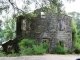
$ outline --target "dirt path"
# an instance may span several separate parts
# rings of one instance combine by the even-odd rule
[[[15,57],[0,57],[0,60],[75,60],[79,58],[80,58],[80,55],[57,55],[47,54],[45,55],[40,55],[28,56]]]

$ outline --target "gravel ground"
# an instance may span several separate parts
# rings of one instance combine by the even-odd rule
[[[75,60],[79,58],[80,58],[80,55],[55,55],[57,54],[53,55],[51,54],[48,54],[44,55],[39,55],[27,56],[15,57],[0,57],[0,60]]]

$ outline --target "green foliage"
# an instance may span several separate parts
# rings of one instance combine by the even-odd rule
[[[72,37],[74,49],[75,54],[76,53],[80,53],[80,39],[77,33],[78,33],[75,22],[74,21],[73,19],[72,21],[72,35],[73,39]]]
[[[35,44],[35,41],[30,39],[25,39],[21,40],[21,42],[19,44],[19,46],[31,47],[33,47],[31,46]]]
[[[2,20],[0,20],[0,29],[2,25]]]
[[[7,55],[9,57],[14,57],[19,56],[19,54],[14,52],[14,50],[11,50],[12,53]]]
[[[12,39],[13,35],[12,31],[8,29],[6,29],[5,36],[5,40],[7,40]]]
[[[80,50],[80,43],[79,42],[75,42],[75,49],[76,49]]]
[[[34,54],[44,54],[48,52],[49,46],[45,41],[44,43],[43,43],[39,45],[33,45]]]
[[[35,45],[35,41],[31,39],[25,39],[21,40],[21,42],[19,44],[20,52],[19,50],[20,55],[31,55],[36,54],[34,55],[42,54],[46,53],[48,49],[49,45],[48,47],[48,44],[44,43],[39,45]]]
[[[67,52],[67,50],[66,50],[61,46],[59,44],[55,51],[57,54],[66,54]]]
[[[23,46],[19,46],[20,50],[20,52],[19,50],[20,55],[28,55],[26,54],[27,48]]]
[[[26,49],[26,55],[33,55],[34,51],[33,52],[33,48],[29,47]]]
[[[48,52],[49,46],[45,41],[44,43],[43,43],[39,45],[33,45],[34,54],[44,54]]]
[[[49,48],[49,47],[48,43],[44,42],[43,44],[43,48],[47,50],[45,51],[48,52]]]
[[[32,47],[35,43],[35,41],[31,39],[22,39],[20,43],[18,44],[20,49],[19,53],[20,51],[20,55],[32,55],[33,53]]]
[[[72,39],[75,41],[73,42],[77,41],[78,37],[77,32],[76,25],[74,21],[74,19],[72,19]]]
[[[33,55],[33,48],[29,47],[27,48],[22,46],[20,49],[19,53],[21,54],[19,55]]]
[[[72,50],[68,50],[68,54],[75,54],[74,50],[76,49],[70,49]]]
[[[4,37],[4,33],[5,33],[3,29],[0,33],[0,38]]]
[[[34,54],[38,54],[38,55],[46,53],[46,49],[44,49],[42,44],[38,45],[33,45]]]
[[[51,4],[50,6],[51,10],[54,10],[52,11],[59,13],[57,12],[62,12],[62,9],[61,9],[63,5],[62,1],[60,0],[51,0]]]
[[[20,52],[19,50],[20,55],[32,55],[32,45],[34,45],[34,40],[28,39],[24,39],[20,41],[22,42],[19,43]]]
[[[57,53],[58,54],[65,54],[69,52],[62,47],[63,46],[58,45],[56,49],[50,52],[53,54]]]
[[[31,20],[33,18],[37,16],[37,15],[32,12],[33,13],[31,13],[24,15],[27,20]]]
[[[0,52],[0,57],[6,56],[5,55],[5,53],[1,51]]]
[[[68,13],[74,18],[75,25],[76,23],[76,28],[78,31],[78,35],[80,35],[80,13],[76,12],[70,12],[72,13]]]
[[[9,18],[5,16],[4,21],[5,19],[4,24],[4,29],[1,31],[3,38],[4,36],[4,40],[7,40],[15,38],[16,34],[15,35],[16,25],[16,17],[13,16],[12,18]]]
[[[68,53],[68,50],[64,49],[64,43],[61,39],[61,41],[59,41],[57,48],[52,51],[51,53],[55,54],[54,53],[60,54],[64,54]]]

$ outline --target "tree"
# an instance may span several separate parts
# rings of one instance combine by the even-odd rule
[[[36,8],[39,7],[45,7],[43,6],[49,7],[50,6],[51,7],[55,6],[60,7],[61,5],[61,1],[63,0],[18,0],[18,2],[22,2],[23,3],[23,7],[25,8],[21,9],[18,7],[17,0],[0,0],[0,11],[5,10],[6,11],[7,9],[9,13],[10,11],[11,6],[13,10],[18,12],[19,13],[25,13],[27,12],[22,9],[26,8],[28,12],[29,6],[29,5],[33,3],[34,1]],[[75,0],[68,0],[66,1],[70,1],[70,2]],[[54,7],[54,8],[55,8],[56,7]],[[58,9],[59,9],[59,8],[58,7]]]
[[[4,35],[4,39],[7,40],[15,38],[15,34],[16,26],[16,18],[13,14],[13,18],[6,18],[4,24],[4,28],[6,28],[2,31],[5,31]],[[15,18],[14,19],[14,17],[15,17]]]
[[[0,39],[2,39],[2,37],[3,37],[1,33],[2,29],[2,20],[0,20]]]
[[[76,27],[78,31],[78,35],[80,35],[80,13],[76,12],[72,12],[68,14],[72,15],[72,17],[73,17],[76,24]]]
[[[75,24],[74,19],[72,19],[72,37],[74,50],[75,53],[80,53],[80,38],[79,38],[77,33],[78,33],[76,26],[76,22]]]
[[[3,40],[4,34],[4,32],[2,28],[3,26],[2,25],[3,23],[1,19],[0,22],[0,45],[1,45]]]
[[[2,29],[2,27],[1,29],[2,25],[2,20],[0,20],[0,33]]]

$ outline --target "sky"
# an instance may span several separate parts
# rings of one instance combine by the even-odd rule
[[[73,2],[67,2],[66,0],[62,0],[65,8],[65,10],[68,14],[68,12],[74,12],[72,11],[79,12],[80,12],[80,6],[79,8],[80,4],[80,0],[76,0]],[[35,6],[33,2],[30,6],[30,7],[33,11],[35,8]],[[20,9],[22,7],[19,5],[24,3],[19,2],[20,4],[17,3]],[[20,1],[21,0],[19,0],[19,1]]]
[[[67,2],[66,0],[62,0],[65,8],[65,10],[68,14],[68,12],[74,12],[72,11],[79,12],[80,14],[80,6],[79,8],[80,4],[80,0],[76,0],[73,2]],[[19,1],[16,0],[16,1],[17,5],[20,9],[23,3],[22,4],[21,0],[17,0]],[[31,4],[31,6],[30,6],[33,11],[35,7],[34,4],[35,3]],[[4,15],[2,16],[6,15],[4,11],[2,15]]]
[[[62,0],[65,8],[65,10],[68,14],[68,12],[74,12],[72,11],[79,12],[80,14],[80,6],[79,8],[80,4],[80,0],[76,0],[73,2],[69,2],[65,0]],[[34,6],[34,2],[33,5],[32,3],[30,7],[32,8],[33,11],[35,7]]]
[[[65,0],[62,0],[65,8],[65,10],[68,14],[68,12],[74,12],[72,11],[79,12],[80,14],[80,6],[79,8],[80,4],[80,0],[76,0],[73,2],[69,2]],[[30,5],[32,6],[30,6],[33,11],[35,7],[34,8],[34,4],[34,3]]]
[[[69,2],[65,0],[62,0],[65,8],[65,10],[68,14],[68,12],[74,12],[72,11],[79,12],[80,14],[80,6],[79,8],[80,4],[80,0],[76,0],[73,2]],[[35,7],[34,6],[34,2],[33,5],[32,3],[30,7],[32,8],[33,11]]]
[[[74,12],[72,11],[79,12],[80,14],[80,0],[76,0],[73,2],[71,2],[71,3],[64,0],[63,1],[63,3],[65,7],[65,11],[68,12]]]

